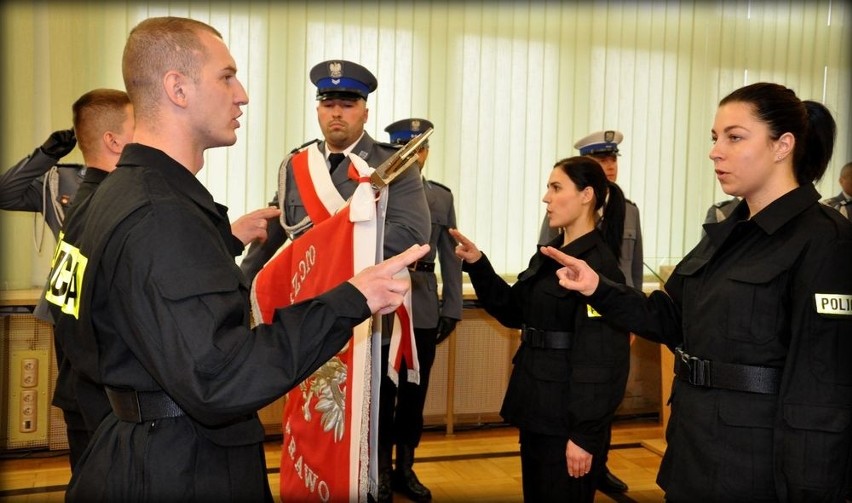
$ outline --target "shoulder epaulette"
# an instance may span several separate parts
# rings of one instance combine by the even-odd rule
[[[730,199],[728,200],[719,201],[715,203],[714,204],[715,207],[720,209],[731,204],[735,204],[739,202],[739,200],[737,199]]]
[[[290,154],[295,154],[307,147],[315,143],[317,143],[321,141],[320,139],[313,139],[290,151]]]
[[[375,144],[378,145],[396,150],[402,149],[403,145],[399,144],[376,141]]]
[[[451,189],[440,183],[432,180],[429,180],[429,183],[436,186],[441,188],[449,192],[451,192]]]

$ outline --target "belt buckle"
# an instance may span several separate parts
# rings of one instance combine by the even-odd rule
[[[130,422],[141,423],[143,420],[140,401],[138,393],[134,390],[123,389],[106,387],[106,394],[112,410],[120,420]]]
[[[685,364],[689,371],[688,383],[698,386],[709,386],[710,378],[709,379],[710,369],[709,361],[702,360],[698,358],[685,353],[682,349],[678,348],[678,352],[683,363]]]
[[[545,335],[541,330],[537,329],[528,329],[531,330],[531,338],[533,342],[533,347],[545,347],[546,345]]]
[[[134,416],[135,414],[134,422],[139,423],[143,422],[142,412],[141,408],[142,409],[139,398],[139,392],[134,390],[132,393],[132,399],[134,410]]]

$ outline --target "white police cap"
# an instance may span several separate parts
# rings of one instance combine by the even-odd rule
[[[618,146],[623,140],[623,133],[613,130],[603,130],[591,134],[577,141],[573,146],[579,150],[580,155],[609,154],[614,154],[618,155],[619,150]]]

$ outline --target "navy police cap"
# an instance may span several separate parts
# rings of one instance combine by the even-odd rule
[[[367,69],[356,63],[343,60],[328,60],[315,65],[310,72],[310,79],[317,87],[317,100],[331,99],[335,97],[348,98],[361,98],[366,100],[368,95],[377,88],[377,81],[375,76]]]
[[[618,155],[619,150],[618,145],[623,141],[623,133],[613,130],[605,130],[593,133],[577,141],[573,146],[579,150],[580,155],[609,154],[613,154]]]
[[[406,144],[412,139],[418,136],[434,126],[429,120],[417,118],[410,118],[397,121],[384,128],[390,135],[390,142],[397,144]]]

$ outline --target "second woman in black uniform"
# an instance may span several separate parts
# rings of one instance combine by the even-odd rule
[[[538,252],[531,258],[528,267],[511,286],[496,273],[487,258],[470,240],[454,229],[450,231],[459,242],[456,253],[464,261],[463,268],[469,275],[481,305],[504,326],[521,329],[522,343],[513,360],[514,366],[501,411],[502,418],[520,429],[523,490],[525,501],[593,501],[597,477],[604,468],[606,439],[614,413],[624,395],[629,365],[629,336],[627,331],[614,327],[588,307],[582,296],[559,287],[555,273],[560,264]],[[600,165],[593,158],[573,157],[557,162],[550,176],[544,199],[550,224],[564,231],[549,244],[575,256],[581,256],[603,274],[624,281],[617,262],[622,237],[625,199],[617,186],[608,182]],[[604,207],[602,225],[596,229],[597,210]]]

